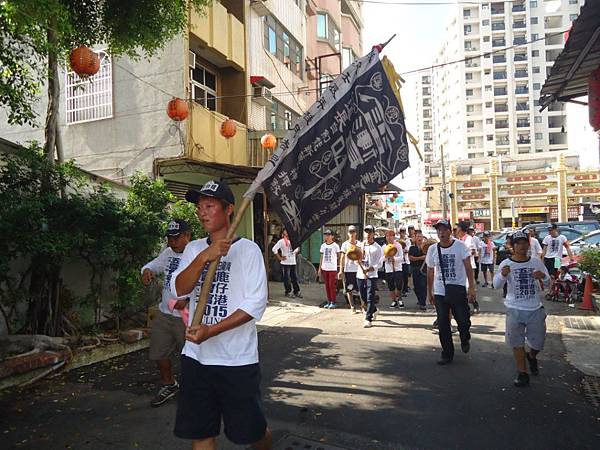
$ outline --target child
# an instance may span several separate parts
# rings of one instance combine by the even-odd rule
[[[337,279],[338,262],[340,251],[339,245],[333,241],[333,232],[328,229],[324,233],[325,237],[325,241],[321,246],[320,250],[321,256],[318,275],[324,279],[327,299],[327,304],[324,305],[324,308],[332,309],[336,309]]]
[[[530,370],[533,375],[539,375],[537,355],[543,348],[546,334],[545,320],[546,316],[540,297],[543,293],[543,286],[549,284],[550,277],[544,264],[540,259],[527,256],[529,248],[529,239],[525,233],[518,231],[512,235],[513,256],[500,264],[498,273],[494,276],[493,283],[496,290],[507,284],[507,294],[504,302],[507,308],[506,317],[506,343],[512,347],[518,373],[514,383],[515,387],[524,387],[529,385],[529,376],[526,365],[528,361]],[[529,345],[529,353],[525,349],[525,341]]]

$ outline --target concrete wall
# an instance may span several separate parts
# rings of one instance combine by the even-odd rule
[[[172,96],[185,97],[184,71],[182,67],[187,67],[184,40],[177,37],[153,58],[134,62],[128,58],[116,58],[112,61],[113,87],[113,117],[89,122],[67,125],[65,119],[64,72],[61,72],[61,105],[60,126],[66,159],[74,159],[79,167],[117,181],[125,180],[138,170],[148,174],[152,174],[152,161],[158,157],[175,156],[182,152],[179,130],[166,114],[167,103]],[[0,111],[0,137],[23,144],[32,139],[44,141],[43,125],[45,117],[46,99],[45,94],[35,108],[42,113],[39,119],[40,127],[14,127],[7,124],[5,113]],[[136,79],[131,73],[143,80]],[[180,131],[185,134],[183,126]]]

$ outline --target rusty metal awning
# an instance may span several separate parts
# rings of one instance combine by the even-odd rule
[[[540,94],[540,105],[542,110],[555,101],[561,101],[565,102],[575,98],[587,95],[587,80],[591,72],[600,66],[600,1],[588,1],[581,8],[580,14],[573,24],[569,38],[554,64],[549,75],[546,80]]]

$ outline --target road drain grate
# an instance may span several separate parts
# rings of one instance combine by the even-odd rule
[[[596,408],[600,408],[600,377],[585,376],[582,381],[582,387],[584,395],[592,405]]]
[[[332,445],[317,441],[310,440],[308,439],[293,435],[288,435],[276,444],[276,450],[348,450],[348,449]]]
[[[586,330],[597,330],[598,328],[592,319],[584,317],[569,317],[564,319],[564,325],[568,328]]]

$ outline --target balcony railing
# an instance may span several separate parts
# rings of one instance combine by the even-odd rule
[[[495,125],[495,129],[504,129],[509,127],[508,121],[496,121]]]
[[[507,95],[507,89],[503,88],[504,89],[494,89],[494,96],[500,96]]]
[[[493,63],[505,63],[506,61],[506,57],[504,56],[494,56],[493,59]]]
[[[526,10],[525,5],[515,5],[512,7],[512,11],[515,12],[524,12]]]
[[[506,45],[506,41],[504,39],[500,39],[498,40],[492,40],[492,47],[501,47]]]
[[[508,139],[504,140],[498,140],[498,139],[495,141],[496,145],[509,145],[510,143]]]
[[[526,71],[515,71],[515,78],[524,78],[528,77],[528,72]]]
[[[527,43],[527,39],[524,37],[520,37],[518,38],[514,38],[513,43],[513,45],[523,45]]]
[[[508,105],[502,104],[498,105],[495,105],[494,107],[494,111],[497,112],[507,112],[508,110]]]
[[[504,9],[502,8],[491,8],[491,14],[494,15],[503,15],[504,13]]]
[[[516,110],[519,111],[529,111],[529,104],[527,103],[517,103],[516,106]]]
[[[531,139],[529,138],[523,138],[522,140],[520,137],[517,141],[517,144],[529,144],[531,143]]]
[[[505,23],[503,22],[494,22],[496,23],[492,23],[492,30],[505,30]]]
[[[515,54],[514,57],[514,61],[518,62],[519,61],[527,61],[527,59],[528,59],[526,54]]]
[[[493,79],[497,80],[506,79],[507,77],[507,73],[505,72],[494,72],[493,77]]]
[[[556,103],[552,103],[548,108],[548,111],[551,112],[561,112],[565,110],[564,104],[558,102],[554,102]]]
[[[528,121],[522,121],[518,120],[517,123],[517,127],[520,128],[528,127],[530,126],[530,122]]]
[[[465,62],[465,66],[468,68],[476,68],[480,67],[480,64],[475,62],[471,60],[469,60]]]
[[[524,22],[514,22],[513,25],[513,29],[527,28],[526,27],[526,23]]]

